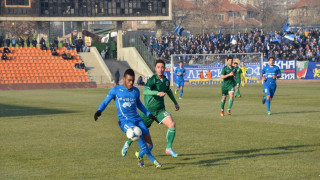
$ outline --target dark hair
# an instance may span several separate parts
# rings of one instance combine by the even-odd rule
[[[233,61],[233,57],[232,56],[228,56],[227,59],[227,60],[232,59]]]
[[[268,58],[268,60],[272,59],[275,60],[275,58],[271,56],[271,57]]]
[[[156,60],[155,65],[155,67],[158,63],[162,63],[165,67],[165,62],[164,61],[160,59],[161,60]]]
[[[124,78],[127,74],[128,75],[135,77],[135,74],[133,70],[131,69],[127,69],[124,73]]]
[[[234,62],[234,64],[238,64],[238,62]]]
[[[181,62],[183,65],[183,61],[179,61],[179,65]]]

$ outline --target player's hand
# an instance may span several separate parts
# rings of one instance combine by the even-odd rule
[[[164,92],[159,92],[157,95],[161,97],[165,96],[167,94]]]
[[[262,80],[264,81],[268,80],[264,77],[262,77]]]
[[[176,74],[179,76],[182,74],[180,73]]]
[[[99,119],[97,118],[101,116],[101,111],[98,110],[94,115],[94,120],[97,121]]]
[[[150,113],[150,115],[148,117],[153,120],[157,122],[158,123],[159,123],[158,119],[153,115]]]
[[[275,78],[276,80],[277,76],[272,76],[274,80]]]
[[[230,71],[229,76],[233,76],[234,74],[235,73],[231,72]]]
[[[181,108],[180,107],[177,103],[177,105],[175,105],[176,112],[177,111]]]

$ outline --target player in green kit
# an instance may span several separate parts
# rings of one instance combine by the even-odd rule
[[[166,154],[170,155],[174,157],[178,157],[178,154],[173,151],[172,146],[173,141],[175,136],[176,125],[170,113],[165,110],[164,97],[166,93],[173,102],[175,106],[177,112],[180,108],[170,88],[170,81],[164,76],[165,66],[165,62],[161,60],[157,60],[155,66],[155,73],[147,82],[143,91],[144,96],[145,106],[156,118],[159,124],[165,124],[168,128],[166,137],[167,141]],[[141,112],[140,116],[143,120],[148,129],[154,121]],[[152,150],[153,146],[151,138],[150,133],[144,136],[144,138],[147,143],[149,149]],[[131,140],[127,140],[122,150],[122,156],[126,155],[128,149],[132,142]]]
[[[235,97],[241,97],[240,90],[241,80],[242,72],[241,68],[238,67],[238,62],[234,62],[234,66],[236,70],[236,74],[235,79],[236,83],[235,90]]]
[[[232,65],[233,61],[233,57],[228,57],[227,60],[227,65],[224,67],[223,68],[221,72],[221,79],[223,79],[222,92],[221,106],[221,110],[220,115],[223,116],[224,116],[224,107],[226,99],[226,96],[230,95],[229,96],[229,102],[227,114],[230,115],[231,115],[231,108],[233,103],[234,97],[234,88],[236,85],[235,77],[236,75],[236,69]]]

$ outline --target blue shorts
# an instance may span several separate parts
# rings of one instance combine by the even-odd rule
[[[179,80],[177,81],[176,82],[177,88],[184,87],[184,80]]]
[[[272,99],[276,91],[276,86],[264,86],[263,92],[266,94],[267,97],[269,94]]]
[[[135,121],[137,122],[129,121],[124,121],[120,122],[119,120],[119,125],[121,129],[124,133],[126,133],[128,128],[130,127],[137,126],[141,129],[142,133],[142,135],[149,134],[149,130],[148,129],[145,125],[143,121],[142,120],[140,121]]]

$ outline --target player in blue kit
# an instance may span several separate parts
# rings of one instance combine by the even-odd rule
[[[180,94],[179,99],[183,99],[182,98],[184,83],[184,79],[183,77],[186,73],[184,68],[183,67],[183,63],[181,60],[179,63],[179,67],[176,68],[174,73],[176,74],[176,80],[177,90],[176,88],[175,93],[176,95],[180,88]]]
[[[263,92],[264,92],[266,96],[263,97],[262,103],[264,104],[266,103],[267,110],[267,114],[270,115],[271,115],[270,107],[271,101],[277,88],[276,81],[277,78],[281,78],[281,72],[278,66],[274,65],[274,59],[273,57],[269,57],[268,65],[264,67],[262,71],[260,76],[264,83]]]
[[[131,69],[127,69],[124,74],[123,81],[123,85],[117,86],[111,89],[108,94],[104,101],[102,102],[94,116],[95,121],[97,121],[99,116],[101,116],[101,114],[112,100],[114,100],[116,104],[117,110],[117,114],[119,119],[118,123],[122,131],[126,134],[127,128],[137,126],[142,130],[142,137],[138,140],[138,144],[141,150],[136,156],[138,157],[138,165],[143,168],[144,164],[143,155],[146,154],[147,156],[156,167],[157,168],[161,167],[161,163],[157,161],[150,151],[143,137],[145,134],[149,134],[149,130],[145,125],[137,111],[137,107],[139,109],[146,115],[150,118],[156,121],[157,120],[145,107],[140,100],[140,94],[139,89],[133,86],[134,81],[135,77],[134,71]]]

